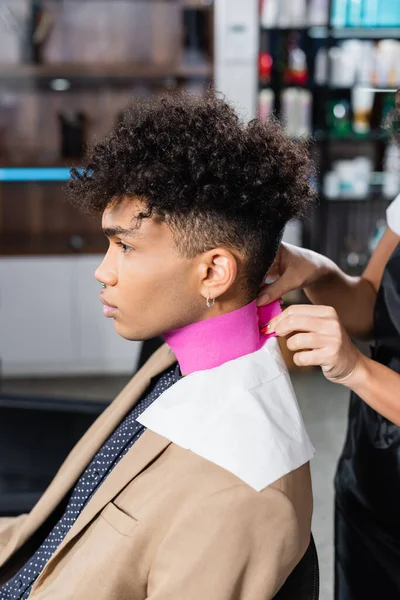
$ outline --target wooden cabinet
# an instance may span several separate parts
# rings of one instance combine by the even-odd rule
[[[14,0],[0,11],[0,256],[20,255],[55,255],[102,252],[105,244],[97,223],[81,214],[65,202],[62,182],[38,180],[34,176],[37,168],[69,167],[82,164],[84,149],[105,136],[135,97],[157,97],[184,88],[200,92],[208,88],[212,77],[213,1],[203,0],[84,0],[70,0],[64,3],[57,0]],[[11,183],[8,178],[9,169],[29,168],[30,175]]]
[[[101,230],[100,217],[96,218],[82,214],[78,209],[73,207],[66,201],[63,182],[30,182],[11,183],[7,182],[0,183],[0,256],[47,255],[59,255],[83,253],[103,253],[107,246],[106,240]]]
[[[141,344],[124,340],[115,332],[112,321],[104,319],[98,297],[100,288],[93,276],[94,271],[103,256],[96,255],[88,257],[24,257],[0,258],[0,357],[3,376],[39,376],[77,374],[133,373],[139,356]]]

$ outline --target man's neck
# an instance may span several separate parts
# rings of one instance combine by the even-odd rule
[[[259,350],[269,337],[260,333],[260,326],[264,325],[274,316],[280,312],[280,303],[275,303],[257,310],[256,301],[246,305],[246,306],[219,316],[194,323],[182,328],[165,333],[164,338],[175,354],[183,374],[188,375],[193,372],[211,369],[219,366],[224,363]]]

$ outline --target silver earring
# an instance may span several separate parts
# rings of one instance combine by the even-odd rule
[[[209,309],[211,309],[215,304],[215,299],[211,299],[210,296],[209,294],[206,300],[206,304]]]
[[[100,284],[102,285],[102,289],[105,289],[107,287],[105,283]]]

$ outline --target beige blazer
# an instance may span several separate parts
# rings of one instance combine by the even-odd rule
[[[268,600],[274,596],[309,546],[312,508],[312,495],[308,463],[293,471],[259,493],[230,472],[151,431],[147,430],[115,468],[86,506],[62,543],[46,565],[31,591],[30,600]],[[0,519],[0,583],[7,581],[24,563],[30,554],[29,544],[35,534],[72,487],[100,447],[147,388],[151,379],[176,361],[168,347],[162,346],[86,433],[67,458],[50,485],[30,514],[13,519]]]

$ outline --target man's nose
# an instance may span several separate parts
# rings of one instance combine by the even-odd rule
[[[96,280],[100,282],[110,286],[114,286],[117,282],[117,276],[115,270],[111,266],[108,257],[108,252],[102,262],[96,270],[94,276]]]

